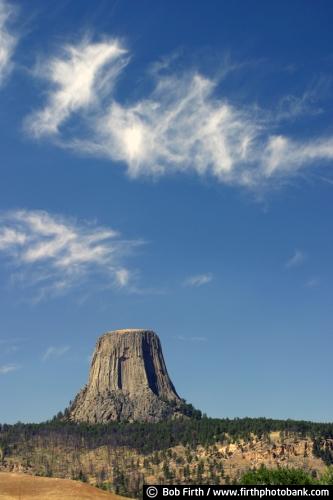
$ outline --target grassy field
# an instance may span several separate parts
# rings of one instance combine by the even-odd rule
[[[21,473],[12,473],[0,472],[0,500],[46,500],[50,499],[57,500],[86,500],[90,499],[121,500],[123,497],[102,491],[89,485],[80,482],[67,479],[48,478],[33,476]]]

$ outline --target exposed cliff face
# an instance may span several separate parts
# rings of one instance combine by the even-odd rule
[[[88,383],[80,392],[75,399],[70,409],[70,418],[77,421],[98,422],[106,422],[112,420],[126,420],[157,421],[171,416],[180,412],[181,401],[169,377],[164,360],[161,345],[158,337],[153,331],[134,329],[111,331],[100,337],[96,345],[91,365]]]

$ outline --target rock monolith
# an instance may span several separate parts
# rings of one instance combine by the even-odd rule
[[[126,329],[107,332],[98,339],[91,363],[88,383],[78,394],[69,409],[69,419],[76,421],[83,421],[93,423],[104,423],[110,421],[158,421],[175,416],[180,415],[184,406],[184,402],[178,395],[168,374],[163,355],[160,341],[156,333],[150,330],[138,329]]]

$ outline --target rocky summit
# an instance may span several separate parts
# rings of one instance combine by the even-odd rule
[[[93,423],[104,423],[110,421],[158,421],[182,414],[184,409],[184,402],[178,395],[168,374],[163,355],[160,341],[156,333],[150,330],[138,329],[127,329],[108,332],[100,337],[96,345],[91,364],[88,383],[78,394],[69,409],[69,419],[76,421],[81,421]]]

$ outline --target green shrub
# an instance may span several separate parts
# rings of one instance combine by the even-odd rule
[[[329,466],[331,467],[328,467],[320,479],[320,484],[327,485],[333,485],[333,466]]]
[[[246,485],[309,485],[318,483],[313,477],[302,469],[290,468],[285,468],[269,469],[262,465],[258,470],[249,471],[243,474],[240,479],[239,484]]]

